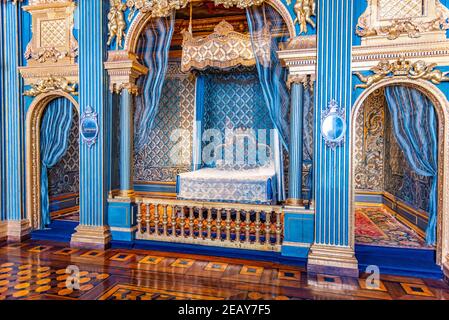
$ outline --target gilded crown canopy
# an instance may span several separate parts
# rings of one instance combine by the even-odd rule
[[[183,72],[187,72],[193,69],[204,69],[208,67],[221,68],[221,69],[228,68],[240,65],[247,66],[255,65],[256,61],[255,54],[257,54],[261,61],[265,64],[269,62],[270,56],[270,52],[271,36],[267,26],[258,36],[262,37],[261,41],[255,41],[255,52],[253,48],[250,35],[236,32],[231,24],[223,20],[215,28],[213,33],[204,37],[195,37],[188,31],[183,30],[183,44],[181,68]]]

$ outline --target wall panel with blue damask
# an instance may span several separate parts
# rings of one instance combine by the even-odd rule
[[[270,130],[274,127],[264,100],[263,94],[255,68],[236,68],[235,70],[224,72],[217,72],[211,71],[203,75],[206,77],[205,86],[204,117],[204,121],[203,130],[215,129],[221,132],[222,138],[220,143],[224,143],[226,130],[247,130],[252,129],[260,140],[257,130],[266,129],[265,143],[269,145],[270,141]]]
[[[192,148],[192,138],[194,114],[195,88],[195,78],[180,72],[180,64],[176,62],[170,62],[160,101],[159,107],[149,141],[141,150],[134,155],[134,180],[136,183],[155,182],[175,182],[177,174],[191,170],[192,156],[191,152]],[[181,129],[181,137],[177,139],[175,130]],[[142,103],[141,95],[134,100],[138,103]],[[177,147],[179,152],[175,154],[172,153]]]

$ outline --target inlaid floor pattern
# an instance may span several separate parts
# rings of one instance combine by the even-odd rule
[[[71,299],[128,300],[213,299],[263,300],[272,299],[284,300],[301,299],[449,299],[449,288],[444,281],[392,276],[384,275],[376,287],[372,288],[363,276],[358,279],[319,274],[315,275],[308,274],[301,268],[270,263],[139,250],[114,249],[103,251],[95,250],[73,249],[59,243],[40,241],[29,241],[21,244],[11,244],[0,247],[0,300],[27,299]]]

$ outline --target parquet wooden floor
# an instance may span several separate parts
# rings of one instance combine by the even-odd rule
[[[364,277],[357,279],[319,274],[315,275],[307,274],[304,269],[271,263],[140,250],[112,249],[104,251],[68,248],[65,244],[41,241],[28,241],[20,244],[10,244],[0,247],[0,300],[27,299],[76,299],[91,300],[132,299],[136,300],[203,299],[236,299],[240,300],[295,299],[449,299],[449,286],[443,281],[383,275],[377,289],[368,288]],[[73,283],[79,285],[72,288]]]

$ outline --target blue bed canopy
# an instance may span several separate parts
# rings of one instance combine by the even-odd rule
[[[203,159],[203,133],[208,110],[207,97],[212,82],[222,81],[222,77],[228,77],[224,84],[229,86],[232,81],[252,81],[252,87],[247,87],[249,92],[255,88],[260,91],[258,97],[251,100],[250,104],[263,106],[263,110],[254,113],[258,114],[265,113],[270,125],[263,124],[274,132],[268,139],[271,149],[270,154],[273,159],[273,166],[275,173],[272,183],[267,189],[274,188],[274,201],[285,200],[283,156],[289,147],[289,126],[288,122],[289,94],[286,85],[286,73],[278,59],[277,54],[279,43],[286,40],[285,33],[279,32],[283,27],[283,20],[273,7],[264,4],[246,8],[246,15],[249,34],[244,34],[234,31],[232,26],[225,21],[218,24],[213,34],[198,38],[193,37],[191,26],[188,31],[183,31],[183,51],[180,69],[185,72],[194,72],[196,76],[195,122],[193,136],[193,171],[198,171],[205,166]],[[149,70],[149,75],[144,79],[142,101],[136,104],[135,119],[135,148],[137,152],[148,142],[150,129],[152,129],[159,105],[160,95],[167,71],[170,45],[174,29],[175,14],[173,11],[169,16],[153,19],[144,36],[145,53],[143,59]],[[251,123],[255,128],[228,123],[229,129],[253,130],[258,128],[254,118]],[[248,117],[248,112],[244,112],[243,116]]]

